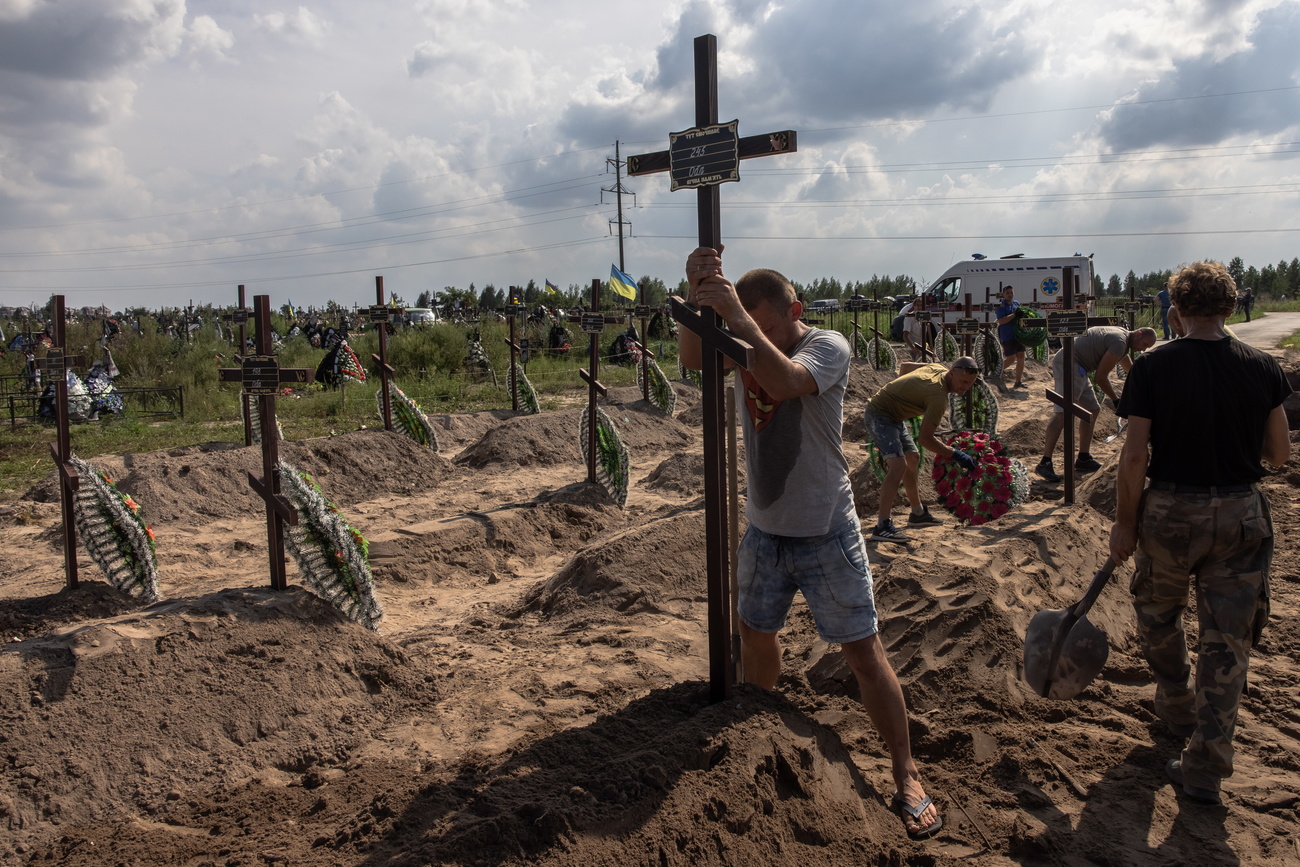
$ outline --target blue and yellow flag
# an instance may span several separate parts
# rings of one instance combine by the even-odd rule
[[[545,287],[548,292],[556,295],[559,291],[557,286],[547,279],[545,281]]]
[[[609,288],[624,298],[635,299],[637,294],[637,286],[635,281],[630,276],[618,269],[615,265],[611,264],[611,271],[609,283]]]

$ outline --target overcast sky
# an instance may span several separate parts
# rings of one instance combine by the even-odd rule
[[[728,272],[772,266],[798,281],[903,273],[929,280],[968,255],[1093,253],[1098,274],[1155,271],[1199,258],[1242,258],[1258,267],[1300,255],[1300,2],[1265,0],[1093,0],[1089,3],[818,0],[689,0],[664,4],[576,0],[311,0],[0,0],[0,305],[40,303],[61,292],[71,307],[233,303],[239,282],[274,304],[373,303],[375,274],[410,304],[423,289],[551,282],[587,285],[618,261],[611,158],[667,148],[667,134],[694,125],[692,41],[705,32],[718,37],[720,118],[739,118],[741,136],[788,128],[798,130],[798,153],[742,162],[740,182],[721,186]],[[676,283],[696,232],[693,192],[671,193],[665,174],[625,180],[626,271]]]

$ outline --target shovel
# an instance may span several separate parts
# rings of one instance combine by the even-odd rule
[[[1106,443],[1110,443],[1117,439],[1124,432],[1126,425],[1126,419],[1121,418],[1117,420],[1118,428],[1117,432],[1107,437],[1105,441]]]
[[[1073,606],[1062,610],[1041,610],[1032,618],[1025,637],[1023,675],[1025,682],[1041,697],[1066,700],[1074,697],[1086,688],[1105,665],[1109,650],[1106,637],[1086,616],[1116,567],[1113,560],[1109,558],[1096,574],[1082,600]]]

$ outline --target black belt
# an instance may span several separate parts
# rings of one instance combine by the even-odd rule
[[[1178,494],[1201,495],[1216,497],[1223,495],[1248,493],[1255,490],[1254,483],[1212,486],[1201,486],[1152,480],[1149,485],[1149,489],[1165,492]]]

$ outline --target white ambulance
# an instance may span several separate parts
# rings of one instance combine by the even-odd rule
[[[997,303],[1005,286],[1013,287],[1015,300],[1024,305],[1031,305],[1044,310],[1061,309],[1064,305],[1063,269],[1071,266],[1077,279],[1075,294],[1089,294],[1092,287],[1093,271],[1090,257],[1078,256],[1047,258],[1027,258],[1018,255],[994,259],[980,257],[961,262],[947,269],[925,292],[925,308],[937,311],[959,311],[963,309],[968,293],[975,310],[983,303]]]

